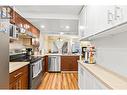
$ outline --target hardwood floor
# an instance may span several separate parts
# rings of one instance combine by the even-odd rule
[[[44,90],[78,90],[78,80],[77,71],[76,73],[74,72],[75,73],[69,72],[65,73],[67,72],[55,73],[50,73],[46,72],[42,80],[42,82],[39,87],[38,89],[41,90],[41,89]]]

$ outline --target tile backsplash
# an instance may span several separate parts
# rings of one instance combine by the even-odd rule
[[[9,50],[12,51],[10,50],[20,49],[24,49],[25,47],[22,42],[23,41],[13,41],[15,42],[11,42],[9,45]]]

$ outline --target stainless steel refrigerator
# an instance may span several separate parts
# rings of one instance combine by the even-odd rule
[[[0,18],[0,89],[8,89],[9,87],[9,32],[8,34],[9,30],[9,24],[8,20],[1,20]]]

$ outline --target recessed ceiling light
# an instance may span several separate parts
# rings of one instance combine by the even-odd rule
[[[45,26],[43,25],[41,25],[41,28],[45,28]]]
[[[63,35],[64,33],[65,32],[60,32],[60,35]]]
[[[69,29],[71,27],[69,26],[65,26],[66,29]]]
[[[82,31],[84,28],[83,26],[79,26],[79,27]]]

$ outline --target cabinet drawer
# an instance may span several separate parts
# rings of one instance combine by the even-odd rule
[[[10,83],[11,83],[20,77],[24,74],[28,72],[28,66],[25,66],[21,68],[11,73],[10,72],[9,78],[10,76]]]

